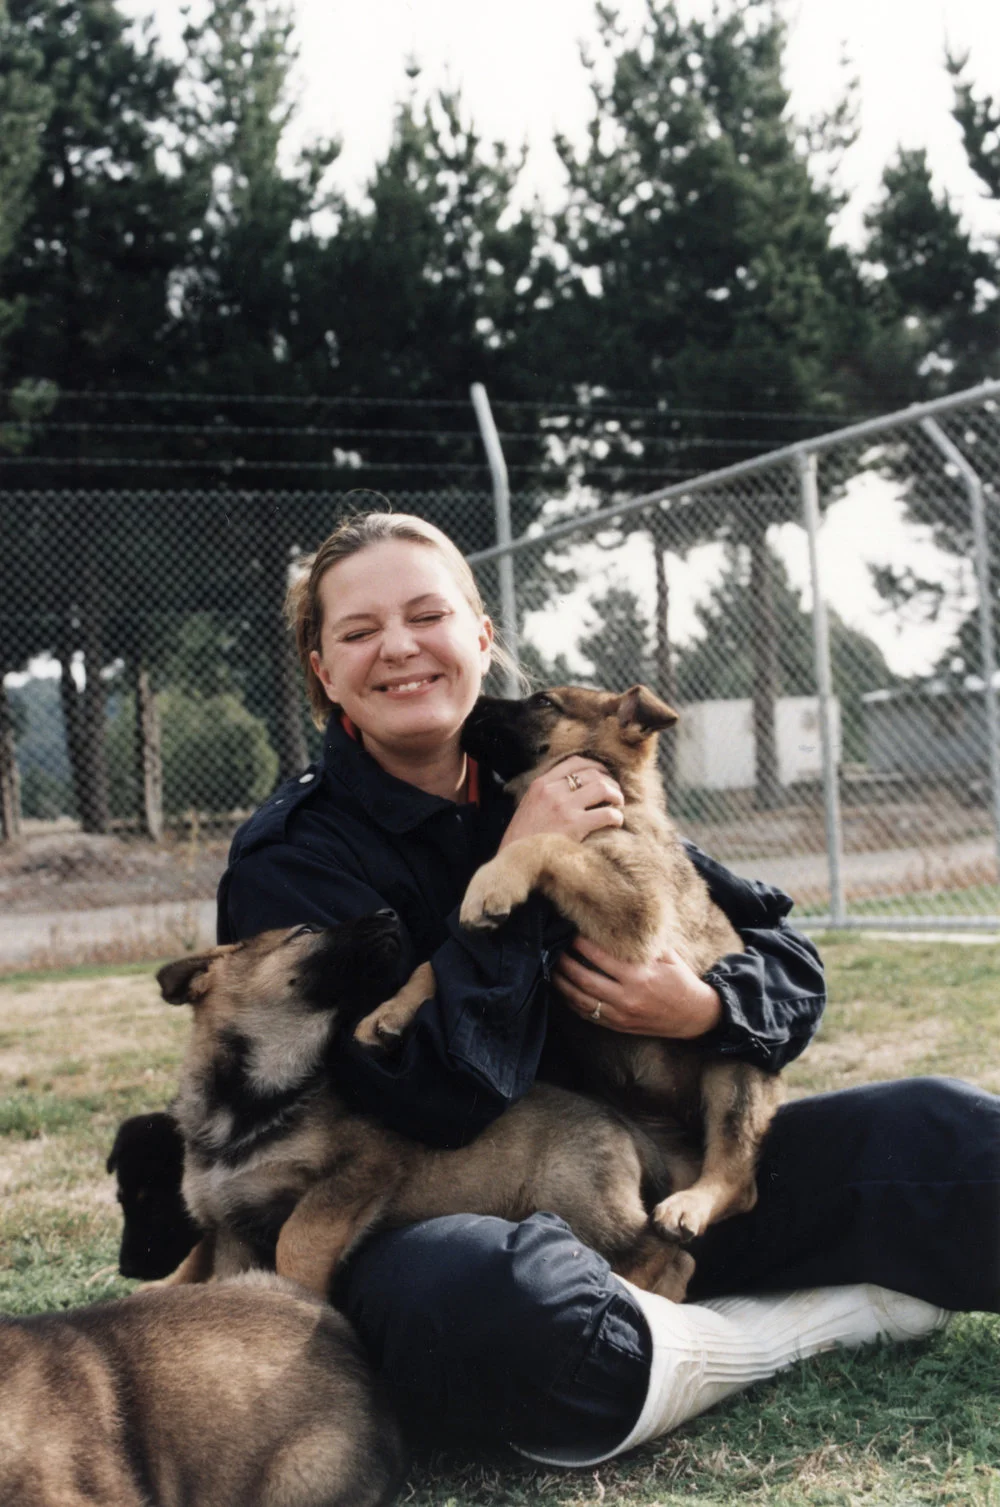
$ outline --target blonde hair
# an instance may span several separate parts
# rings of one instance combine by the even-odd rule
[[[311,662],[311,653],[320,651],[324,611],[319,588],[327,572],[339,562],[385,540],[401,540],[436,549],[448,567],[463,596],[478,620],[487,614],[472,570],[454,542],[433,524],[417,516],[387,512],[363,512],[344,518],[305,564],[306,568],[290,585],[285,602],[286,619],[295,636],[297,652],[305,676],[306,691],[314,723],[322,730],[337,708],[331,702]],[[493,642],[493,665],[514,675],[517,668],[503,645]]]

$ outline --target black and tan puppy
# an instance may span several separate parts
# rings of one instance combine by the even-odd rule
[[[650,961],[669,943],[700,976],[727,953],[742,950],[742,942],[696,872],[667,813],[656,761],[657,734],[678,719],[676,713],[641,685],[619,695],[573,687],[557,687],[519,702],[481,698],[462,732],[464,747],[504,776],[519,799],[534,779],[575,754],[603,764],[624,794],[624,825],[596,830],[583,843],[551,834],[512,842],[473,875],[462,906],[461,923],[470,928],[496,928],[535,890],[543,892],[583,935],[624,961]],[[756,1200],[755,1170],[761,1142],[781,1097],[776,1077],[749,1065],[719,1058],[695,1043],[641,1037],[598,1029],[565,1010],[553,1013],[553,1025],[575,1061],[581,1083],[634,1114],[665,1115],[690,1132],[703,1151],[699,1176],[660,1203],[653,1216],[665,1233],[688,1240],[722,1217],[752,1208]],[[357,1038],[372,1047],[396,1039],[435,986],[430,965],[423,964],[394,998],[359,1024]]]
[[[391,1500],[402,1481],[403,1451],[397,1425],[379,1395],[359,1344],[342,1315],[277,1278],[263,1273],[206,1288],[162,1289],[95,1306],[23,1319],[0,1319],[0,1504],[4,1507],[283,1507],[380,1507]]]
[[[149,1280],[162,1278],[172,1273],[197,1242],[201,1233],[191,1218],[181,1195],[184,1143],[175,1118],[166,1112],[154,1112],[131,1117],[120,1124],[107,1163],[107,1171],[116,1177],[118,1201],[125,1221],[119,1253],[119,1271],[124,1277]]]
[[[540,1084],[470,1145],[456,1150],[430,1150],[348,1110],[330,1087],[328,1070],[339,1027],[386,997],[398,978],[399,923],[390,911],[318,932],[305,927],[270,933],[168,965],[157,975],[166,1000],[193,1005],[193,1028],[174,1107],[185,1141],[184,1197],[193,1217],[208,1233],[174,1275],[171,1282],[193,1282],[263,1264],[321,1294],[328,1291],[337,1263],[373,1229],[464,1211],[519,1220],[540,1209],[555,1212],[631,1281],[679,1301],[694,1265],[689,1256],[652,1229],[644,1196],[659,1198],[690,1171],[683,1161],[672,1168],[670,1143],[659,1145],[612,1108],[562,1089]]]

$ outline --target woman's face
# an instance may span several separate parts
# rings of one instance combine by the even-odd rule
[[[440,552],[432,546],[392,538],[370,546],[330,567],[319,584],[323,623],[319,652],[312,655],[312,664],[331,701],[338,703],[370,743],[401,752],[430,752],[454,739],[477,697],[489,663],[493,632],[489,619],[475,615]]]

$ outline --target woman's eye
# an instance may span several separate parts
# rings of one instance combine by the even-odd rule
[[[439,621],[446,615],[442,612],[435,612],[437,613],[423,614],[413,620],[418,623],[431,623]]]
[[[352,642],[359,641],[368,636],[371,630],[358,630],[358,631],[345,635],[343,641],[348,643]]]

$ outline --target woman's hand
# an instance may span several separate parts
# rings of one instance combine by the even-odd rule
[[[620,788],[601,764],[574,754],[534,780],[521,800],[500,844],[500,849],[517,840],[555,833],[580,841],[599,828],[623,825],[624,796]]]
[[[572,949],[593,966],[589,968],[565,951],[559,958],[552,979],[567,1005],[583,1018],[618,1032],[676,1039],[693,1039],[716,1027],[722,1019],[721,999],[715,989],[698,976],[673,948],[665,948],[653,962],[647,964],[625,963],[578,935]]]

